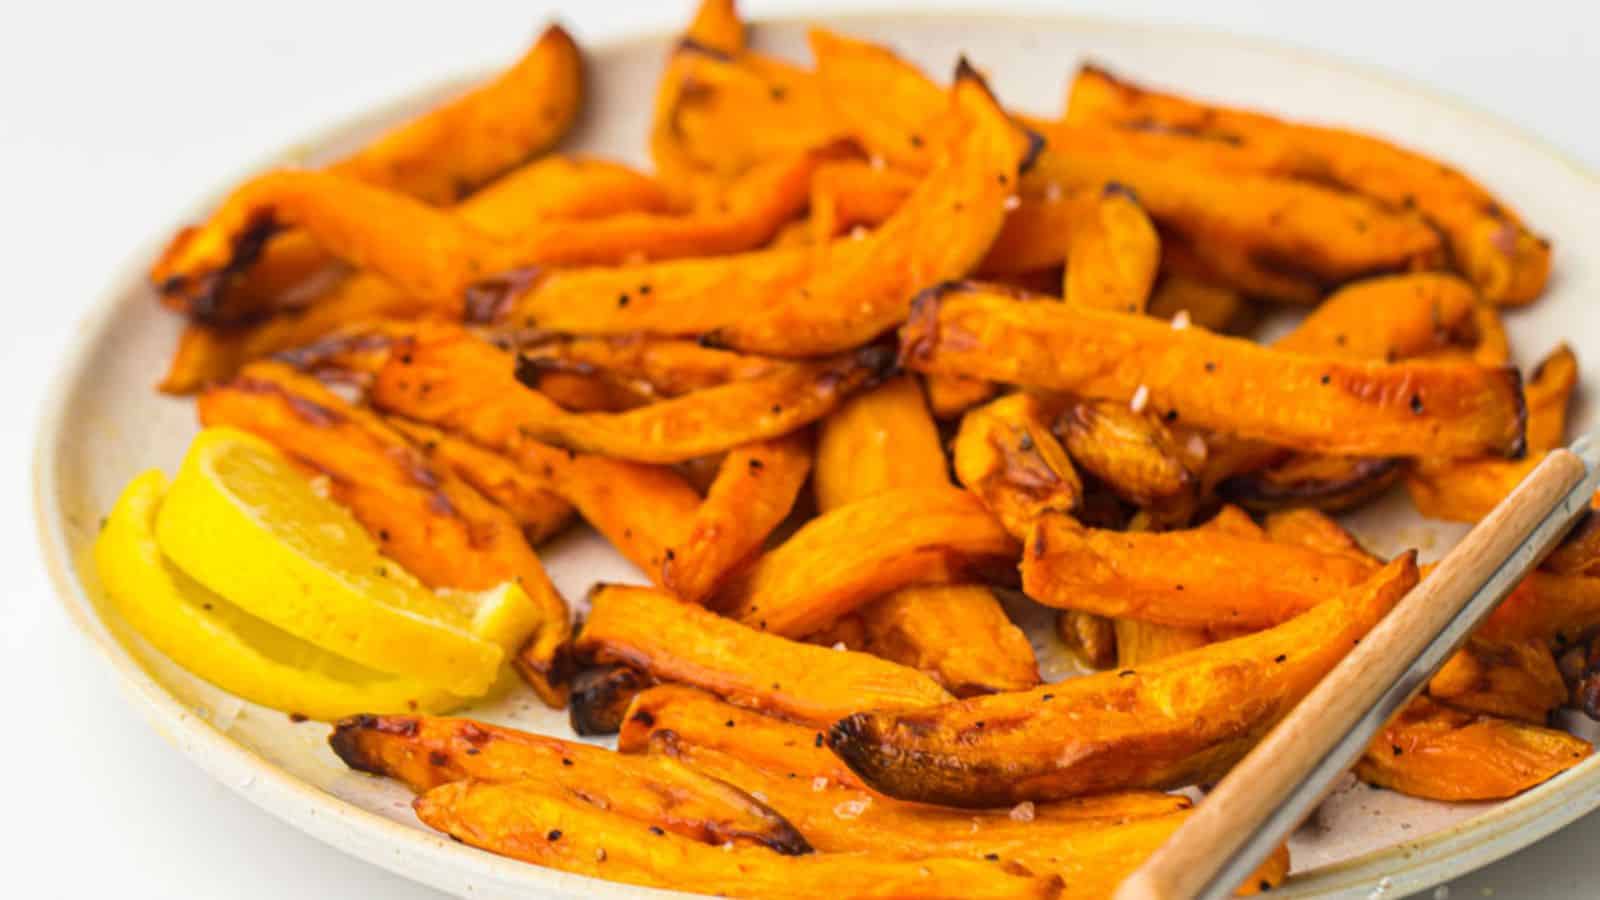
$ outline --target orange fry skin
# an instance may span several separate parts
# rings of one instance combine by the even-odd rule
[[[1016,544],[976,497],[952,487],[890,491],[841,507],[814,520],[731,579],[712,604],[715,608],[753,628],[798,639],[821,629],[870,600],[911,584],[959,582],[961,573],[1008,564],[1015,559]]]
[[[950,695],[926,674],[867,655],[799,643],[744,625],[652,589],[603,584],[590,596],[590,613],[572,647],[579,658],[598,663],[621,662],[660,679],[685,683],[709,690],[735,704],[805,722],[826,723],[855,710],[880,706],[898,708],[932,705],[950,700]]]
[[[738,564],[758,553],[770,534],[789,514],[811,468],[810,436],[801,433],[736,447],[727,454],[705,498],[686,527],[683,537],[665,551],[659,583],[681,598],[697,603],[706,600]]]
[[[386,716],[358,715],[338,722],[329,737],[330,748],[353,770],[399,779],[418,795],[444,784],[467,781],[499,784],[538,781],[554,793],[578,797],[619,814],[703,842],[765,847],[790,856],[810,852],[811,846],[783,817],[738,789],[662,759],[619,754],[593,746],[466,719],[394,715]]]
[[[871,787],[896,798],[971,807],[1000,806],[1027,800],[1055,799],[1129,788],[1157,788],[1200,783],[1220,777],[1282,716],[1287,713],[1418,580],[1413,554],[1406,554],[1369,579],[1281,626],[1170,657],[1139,668],[1090,675],[1026,692],[987,696],[921,710],[859,713],[835,723],[828,743]]]
[[[443,785],[419,797],[413,806],[421,820],[467,844],[505,856],[582,875],[638,885],[729,896],[818,900],[841,896],[903,900],[1049,900],[1060,897],[1061,879],[1029,875],[995,862],[942,858],[903,860],[860,854],[815,854],[793,857],[776,854],[764,848],[720,848],[618,815],[574,797],[553,794],[534,782],[491,784],[467,781]]]
[[[1453,710],[1419,699],[1389,723],[1354,770],[1363,781],[1412,796],[1448,802],[1466,802],[1505,799],[1538,785],[1584,761],[1594,752],[1591,744],[1564,731]]]
[[[1210,529],[1158,532],[1118,532],[1084,528],[1066,516],[1050,515],[1036,521],[1027,542],[1022,568],[1024,592],[1041,603],[1121,618],[1133,618],[1158,624],[1193,627],[1263,628],[1285,622],[1368,577],[1374,568],[1373,564],[1269,541],[1238,537]]]
[[[1174,329],[1167,323],[1079,308],[971,283],[953,283],[924,291],[910,321],[901,330],[902,363],[918,372],[960,374],[1125,402],[1143,393],[1148,407],[1160,413],[1176,409],[1181,423],[1304,450],[1355,455],[1453,456],[1496,454],[1515,457],[1523,452],[1525,411],[1518,373],[1513,369],[1489,369],[1472,365],[1406,362],[1392,364],[1349,362],[1288,353],[1193,328]]]
[[[836,358],[783,365],[764,377],[729,384],[619,413],[573,413],[518,381],[512,355],[456,327],[438,325],[421,328],[398,343],[374,381],[370,400],[381,409],[459,432],[488,446],[504,446],[516,437],[552,442],[575,450],[642,462],[672,463],[720,452],[740,445],[786,434],[827,414],[848,394],[881,380],[893,366],[886,349],[870,346]]]

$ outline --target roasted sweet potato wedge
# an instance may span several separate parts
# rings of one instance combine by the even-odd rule
[[[1257,297],[1310,304],[1341,284],[1371,275],[1441,267],[1445,260],[1439,238],[1426,221],[1414,213],[1315,184],[1262,175],[1218,173],[1180,163],[1132,155],[1101,140],[1091,130],[1055,128],[1049,132],[1049,146],[1029,172],[1024,196],[1043,196],[1051,190],[1067,191],[1114,182],[1127,186],[1160,229],[1163,245],[1179,246],[1211,279]]]
[[[589,616],[574,642],[574,652],[585,661],[624,663],[665,681],[677,681],[701,687],[740,705],[807,722],[824,723],[856,710],[876,707],[901,708],[938,704],[951,696],[920,672],[867,655],[803,644],[751,628],[655,590],[606,584],[591,594]]]
[[[633,395],[652,400],[678,396],[695,391],[766,376],[782,366],[781,362],[768,358],[707,348],[691,341],[636,336],[550,340],[519,348],[518,372],[525,384],[532,378],[558,373],[597,377],[614,383]]]
[[[619,752],[640,753],[647,750],[651,736],[659,732],[671,732],[678,741],[722,752],[765,771],[794,776],[809,784],[818,777],[843,786],[864,787],[859,780],[825,745],[824,731],[735,706],[699,689],[677,684],[661,684],[636,695],[626,714],[616,741]]]
[[[1257,160],[1261,170],[1344,187],[1390,205],[1416,208],[1448,237],[1452,257],[1484,295],[1497,303],[1526,303],[1540,295],[1549,272],[1550,243],[1530,233],[1511,210],[1467,176],[1435,160],[1371,136],[1340,129],[1293,123],[1262,114],[1196,101],[1135,86],[1098,67],[1085,66],[1074,81],[1066,119],[1072,123],[1099,123],[1148,132],[1171,143],[1230,146]]]
[[[658,732],[651,740],[651,752],[673,757],[711,776],[759,794],[787,812],[821,852],[867,852],[912,858],[938,855],[1013,861],[1033,872],[1060,875],[1068,885],[1066,897],[1101,897],[1154,850],[1181,820],[1188,805],[1186,798],[1147,792],[1130,792],[991,811],[956,810],[898,801],[852,787],[789,778],[744,763],[734,755],[693,745],[668,732]],[[1276,884],[1282,880],[1287,858],[1281,852],[1252,884]]]
[[[550,26],[519,61],[497,77],[457,99],[387,133],[327,169],[332,174],[436,205],[446,205],[553,144],[575,121],[582,95],[582,61],[578,47],[560,26]],[[195,235],[211,225],[181,231],[151,274],[167,303],[202,321],[240,321],[274,308],[284,294],[326,266],[332,257],[319,243],[303,232],[283,235],[262,247],[263,236],[253,237],[249,256],[261,256],[209,283],[174,282],[165,265],[173,250],[195,239]]]
[[[764,847],[786,855],[807,854],[812,848],[796,829],[772,809],[736,788],[669,759],[620,754],[600,748],[466,719],[419,716],[358,716],[338,722],[328,740],[335,753],[354,770],[400,779],[417,794],[451,782],[538,783],[551,795],[575,797],[619,814],[698,841]]]
[[[1416,700],[1387,726],[1354,770],[1362,780],[1412,796],[1450,802],[1498,800],[1510,797],[1544,782],[1588,758],[1594,751],[1588,742],[1567,733],[1543,727],[1452,710],[1424,700]]]
[[[1205,529],[1159,532],[1119,532],[1086,528],[1066,516],[1046,515],[1037,520],[1028,539],[1022,569],[1024,591],[1040,603],[1110,616],[1188,627],[1264,628],[1287,621],[1368,577],[1375,566],[1349,558]]]
[[[1046,512],[1069,514],[1078,507],[1084,488],[1071,458],[1051,430],[1055,404],[1028,392],[1016,392],[966,413],[952,446],[955,472],[962,485],[978,496],[1013,537],[1024,539],[1033,521]]]
[[[572,413],[516,381],[513,356],[457,327],[427,324],[396,344],[374,382],[370,400],[390,412],[453,430],[488,446],[503,446],[516,437],[549,441],[572,449],[645,462],[677,462],[788,433],[830,412],[849,393],[879,381],[894,364],[884,348],[870,347],[827,360],[782,365],[763,377],[705,390],[620,413]]]
[[[916,711],[856,713],[833,725],[828,743],[871,787],[897,798],[975,807],[1075,796],[1110,790],[1180,786],[1217,778],[1286,712],[1417,582],[1414,554],[1407,554],[1363,582],[1279,627],[1170,657],[1140,668],[1091,675],[1027,692],[982,697]]]
[[[1031,646],[987,588],[975,585],[912,585],[858,607],[853,614],[858,635],[844,644],[928,673],[957,695],[1023,689],[1039,681]],[[902,377],[854,397],[824,421],[814,485],[818,509],[825,514],[890,491],[923,489],[948,483],[948,467],[935,426],[915,378]]]
[[[1087,399],[1070,402],[1054,424],[1072,461],[1099,480],[1120,497],[1154,514],[1161,524],[1184,524],[1191,514],[1198,499],[1199,480],[1192,470],[1200,461],[1164,423],[1145,411],[1133,411],[1127,402]]]
[[[931,417],[915,376],[899,376],[850,397],[820,423],[816,467],[813,488],[819,510],[826,513],[856,500],[893,490],[941,485],[949,482],[949,469],[935,424]]]
[[[208,390],[199,400],[200,419],[206,426],[227,425],[253,432],[328,479],[330,496],[344,504],[379,542],[384,553],[430,587],[482,591],[514,580],[540,608],[541,624],[524,649],[525,662],[519,668],[547,703],[558,706],[565,702],[566,642],[571,629],[567,607],[524,537],[516,519],[450,470],[433,465],[426,456],[370,410],[353,406],[311,378],[276,363],[256,363],[231,382]]]
[[[946,421],[958,418],[968,410],[994,397],[998,390],[998,385],[988,380],[948,374],[924,375],[922,378],[930,410],[938,421]]]
[[[841,507],[812,520],[783,543],[734,576],[713,601],[713,606],[751,627],[790,637],[804,637],[867,602],[905,586],[926,583],[948,583],[976,570],[1008,565],[1017,553],[1015,542],[974,495],[947,486],[887,492]]]
[[[1063,644],[1082,664],[1097,670],[1107,669],[1117,664],[1119,656],[1117,621],[1103,616],[1074,610],[1061,610],[1056,617],[1056,631]]]
[[[1544,569],[1557,574],[1600,576],[1600,516],[1595,515],[1591,509],[1545,560],[1542,565]]]
[[[727,453],[705,498],[684,528],[683,535],[665,550],[659,583],[681,598],[695,602],[705,601],[736,566],[759,552],[770,534],[789,514],[811,467],[810,438],[803,432],[737,447]]]
[[[434,465],[452,472],[510,513],[521,526],[530,543],[536,546],[562,529],[572,518],[573,508],[543,477],[520,466],[509,457],[437,429],[400,419],[389,419],[388,424],[409,439]]]
[[[1132,191],[1113,181],[1086,199],[1085,211],[1073,229],[1067,251],[1063,296],[1068,303],[1115,312],[1142,313],[1146,307],[1161,259],[1160,241],[1154,226]]]
[[[1290,332],[1273,345],[1279,349],[1356,360],[1395,360],[1425,355],[1462,340],[1472,325],[1473,312],[1477,304],[1477,293],[1469,283],[1449,273],[1414,273],[1373,278],[1355,282],[1333,293]]]
[[[1315,509],[1303,508],[1275,512],[1265,517],[1264,535],[1274,541],[1303,547],[1327,554],[1344,555],[1358,562],[1377,566],[1380,561],[1361,546],[1358,540],[1327,514]]]
[[[905,318],[912,294],[926,284],[967,274],[981,259],[998,232],[1005,215],[1006,198],[1015,190],[1019,169],[1031,149],[1027,136],[1006,116],[975,71],[964,65],[958,72],[950,113],[962,122],[940,160],[893,216],[864,240],[865,250],[844,261],[833,254],[819,254],[816,271],[798,289],[771,308],[759,310],[715,331],[714,340],[731,347],[783,356],[814,356],[856,346],[895,326]]]
[[[951,372],[1125,402],[1143,393],[1150,409],[1162,415],[1174,409],[1183,423],[1304,450],[1357,455],[1456,456],[1484,454],[1519,455],[1523,448],[1524,407],[1517,371],[1438,363],[1355,363],[1289,353],[1191,328],[1175,329],[1166,323],[1011,295],[973,283],[952,283],[925,291],[901,335],[902,363],[920,372]]]
[[[1490,639],[1512,641],[1531,639],[1550,641],[1574,640],[1600,624],[1600,578],[1535,571],[1529,575],[1480,627],[1478,635]]]
[[[1567,701],[1567,689],[1547,641],[1536,639],[1508,642],[1474,637],[1445,664],[1428,683],[1428,696],[1446,705],[1467,711],[1544,724],[1550,712]]]
[[[1528,412],[1526,430],[1528,450],[1536,455],[1525,460],[1475,459],[1469,460],[1421,459],[1406,476],[1406,488],[1415,506],[1424,516],[1451,521],[1475,522],[1484,516],[1529,474],[1542,458],[1543,452],[1563,445],[1569,403],[1578,381],[1577,360],[1570,348],[1563,344],[1535,368],[1527,384],[1525,395]]]
[[[523,861],[599,878],[644,886],[741,897],[826,898],[845,896],[868,898],[1057,898],[1061,890],[1060,878],[1021,874],[1015,865],[947,858],[903,860],[860,854],[812,854],[790,858],[763,848],[719,847],[625,817],[570,795],[552,792],[536,782],[493,784],[466,781],[440,786],[419,797],[414,806],[420,820],[464,843]]]
[[[1033,649],[1026,635],[1011,621],[989,588],[979,585],[917,585],[901,589],[859,608],[863,631],[862,650],[928,674],[958,697],[1029,689],[1040,682]]]

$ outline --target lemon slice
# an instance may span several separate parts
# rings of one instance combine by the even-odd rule
[[[502,624],[516,606],[533,607],[519,587],[478,594],[464,592],[434,593],[380,551],[378,546],[347,509],[318,493],[281,453],[261,439],[229,427],[204,430],[192,444],[156,516],[156,536],[162,553],[188,575],[249,613],[327,651],[378,671],[408,676],[459,695],[479,696],[492,687],[506,652],[501,643],[475,634],[474,625]]]
[[[246,613],[189,578],[163,558],[153,531],[165,488],[165,477],[154,469],[130,481],[108,517],[94,548],[94,560],[106,591],[119,613],[149,642],[187,670],[225,690],[258,704],[324,721],[362,712],[446,711],[463,700],[414,680],[384,674],[326,652]]]

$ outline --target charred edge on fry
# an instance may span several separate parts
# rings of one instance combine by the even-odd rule
[[[358,714],[341,720],[336,723],[328,739],[329,747],[350,769],[376,775],[388,774],[377,759],[369,755],[362,739],[365,734],[371,732],[390,734],[408,738],[416,735],[420,727],[417,718],[402,716],[382,716],[370,714]]]
[[[223,302],[228,289],[238,277],[258,260],[268,240],[280,230],[271,209],[257,211],[233,239],[228,260],[221,268],[192,280],[189,276],[179,275],[167,279],[160,287],[161,293],[171,296],[189,293],[187,308],[191,318],[199,323],[216,326],[249,324],[245,318],[227,317]]]
[[[1230,478],[1218,485],[1217,492],[1222,499],[1254,509],[1267,510],[1294,505],[1309,505],[1321,508],[1344,508],[1369,498],[1389,487],[1402,472],[1406,461],[1402,458],[1370,458],[1359,460],[1346,477],[1331,479],[1301,479],[1288,482],[1274,481],[1268,472],[1252,472]]]
[[[469,324],[487,325],[498,321],[513,305],[515,300],[537,281],[542,272],[542,267],[530,266],[494,275],[469,285],[464,292],[463,320]]]
[[[571,726],[576,733],[583,736],[611,735],[618,732],[625,718],[627,709],[635,695],[650,686],[651,680],[636,670],[626,666],[609,666],[584,669],[572,677],[569,716]]]

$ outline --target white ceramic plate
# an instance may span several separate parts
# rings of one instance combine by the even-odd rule
[[[477,897],[672,896],[526,865],[458,845],[423,828],[410,813],[408,794],[398,785],[348,772],[324,746],[327,728],[240,701],[181,671],[141,641],[101,601],[92,566],[83,564],[100,520],[127,479],[149,466],[173,468],[196,427],[191,403],[161,397],[153,389],[179,331],[177,318],[159,308],[141,273],[174,223],[152,223],[152,232],[102,297],[47,409],[37,450],[36,491],[41,539],[62,604],[122,677],[128,692],[159,730],[206,771],[270,812],[349,853],[446,891]],[[889,43],[933,72],[944,73],[963,51],[985,71],[1008,106],[1046,114],[1060,110],[1069,74],[1079,60],[1091,56],[1140,81],[1394,136],[1464,168],[1512,202],[1556,245],[1556,273],[1549,294],[1532,309],[1509,316],[1510,331],[1525,366],[1562,339],[1573,342],[1587,368],[1600,364],[1600,183],[1537,143],[1450,103],[1343,65],[1214,34],[1071,18],[904,14],[826,18],[822,23]],[[1431,886],[1525,846],[1600,804],[1600,756],[1531,792],[1504,803],[1446,806],[1348,784],[1292,842],[1297,872],[1281,897],[1397,897]],[[593,78],[587,115],[567,146],[642,163],[652,90],[671,38],[655,36],[589,48]],[[637,573],[594,536],[580,531],[560,539],[545,554],[554,579],[570,599],[598,580],[640,580]],[[1416,545],[1436,555],[1460,532],[1423,523],[1392,498],[1356,518],[1355,527],[1378,551]],[[370,117],[313,139],[267,162],[313,160],[348,147],[386,123],[425,108],[460,85],[437,85]],[[524,692],[470,714],[534,730],[569,735],[564,719]],[[761,24],[758,46],[805,59],[803,22]],[[1047,672],[1060,672],[1046,627],[1034,629]],[[1585,394],[1574,425],[1592,427],[1597,404]]]

